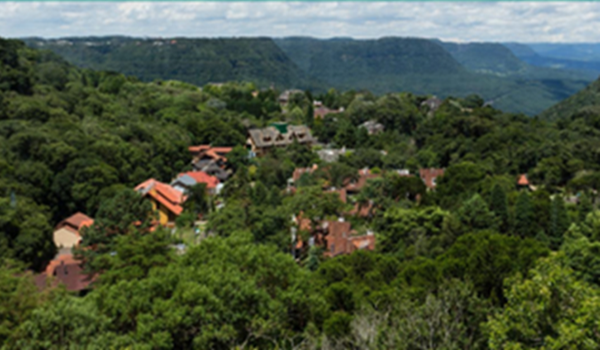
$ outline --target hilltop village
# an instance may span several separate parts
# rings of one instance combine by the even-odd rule
[[[179,81],[155,79],[149,83],[120,73],[77,68],[52,52],[30,49],[21,41],[0,39],[0,264],[0,349],[475,349],[596,349],[600,343],[600,272],[597,253],[600,246],[598,196],[600,189],[600,113],[596,103],[599,81],[538,117],[502,111],[476,94],[438,96],[402,91],[377,95],[365,90],[291,90],[276,84],[237,82],[211,83],[200,87]],[[250,68],[242,62],[226,61],[242,70]],[[151,48],[180,47],[183,41]]]

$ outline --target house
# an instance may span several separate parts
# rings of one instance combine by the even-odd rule
[[[219,179],[206,173],[202,171],[189,171],[184,173],[180,173],[177,178],[172,181],[170,185],[176,190],[184,194],[190,187],[200,183],[205,183],[209,194],[216,194],[220,188],[220,183]]]
[[[286,90],[279,95],[278,102],[279,100],[280,105],[284,106],[288,104],[291,98],[294,94],[303,94],[305,93],[301,90],[296,89],[292,89],[290,90]]]
[[[192,155],[192,165],[195,170],[204,172],[219,179],[219,181],[224,182],[230,177],[231,173],[227,168],[227,154],[232,151],[232,147],[213,147],[208,145],[189,146],[189,150]]]
[[[421,103],[421,107],[427,107],[427,108],[429,112],[433,112],[437,111],[442,104],[443,102],[442,100],[434,96],[426,100]]]
[[[298,126],[283,124],[272,124],[269,127],[260,129],[250,129],[248,132],[248,136],[247,145],[254,154],[258,156],[264,155],[271,149],[275,147],[286,147],[295,142],[303,145],[310,146],[316,141],[313,137],[309,128],[303,125]]]
[[[317,154],[322,161],[327,162],[335,162],[339,160],[340,156],[344,156],[349,153],[351,153],[354,151],[351,149],[347,149],[344,147],[340,149],[321,149],[317,151]]]
[[[379,178],[382,175],[372,173],[367,167],[363,169],[359,170],[359,175],[357,179],[349,181],[344,187],[348,193],[352,194],[360,192],[366,185],[369,179]]]
[[[419,173],[421,178],[426,186],[428,190],[434,190],[437,185],[437,178],[443,176],[445,171],[445,169],[432,168],[427,168],[429,169],[419,169]]]
[[[291,182],[295,183],[305,174],[311,174],[315,172],[318,168],[318,164],[313,164],[313,166],[305,168],[295,168],[293,173],[292,176]]]
[[[159,215],[159,223],[164,226],[173,226],[176,218],[182,213],[183,209],[181,205],[184,201],[183,192],[177,190],[171,186],[153,179],[149,179],[135,187],[135,190],[143,196],[151,201],[153,211],[158,211]]]
[[[378,134],[384,131],[385,129],[384,125],[373,120],[369,120],[360,125],[359,124],[359,128],[363,128],[366,129],[369,135],[373,135]]]
[[[301,231],[310,231],[310,237],[306,243],[299,237],[295,245],[296,251],[301,252],[311,246],[318,246],[324,248],[324,256],[331,257],[346,254],[350,254],[357,250],[374,250],[376,241],[374,234],[370,231],[363,235],[357,235],[356,231],[352,229],[350,222],[346,222],[342,217],[336,221],[330,220],[321,222],[321,224],[313,230],[310,220],[303,218],[296,218],[296,224]]]
[[[34,282],[40,291],[48,287],[54,287],[62,283],[68,291],[80,292],[88,289],[94,277],[83,273],[83,270],[79,261],[74,258],[72,254],[64,254],[66,255],[61,255],[51,261],[43,272],[35,276]]]
[[[326,115],[331,114],[337,114],[343,112],[344,110],[343,108],[337,109],[331,109],[321,104],[320,104],[314,108],[313,115],[315,119],[318,118],[324,118]]]
[[[93,219],[86,215],[80,212],[78,212],[63,220],[57,224],[53,232],[53,240],[55,245],[60,251],[64,250],[65,252],[70,251],[73,247],[78,245],[81,240],[81,230],[85,227],[91,226],[93,223]]]
[[[518,179],[517,182],[517,187],[520,188],[526,188],[532,191],[534,191],[536,190],[536,186],[532,185],[528,179],[526,174],[521,174]]]

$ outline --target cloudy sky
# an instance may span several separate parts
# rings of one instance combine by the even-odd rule
[[[190,37],[270,36],[277,37],[300,35],[324,38],[344,36],[359,38],[376,38],[386,36],[404,36],[434,38],[456,41],[576,42],[599,42],[598,31],[600,27],[600,2],[357,2],[154,2],[99,3],[57,2],[0,2],[0,36],[9,37],[39,36],[48,38],[69,36],[100,35],[119,35],[159,37],[185,36]]]

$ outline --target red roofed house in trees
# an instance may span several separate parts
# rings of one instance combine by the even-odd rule
[[[171,186],[176,190],[185,193],[186,190],[195,185],[202,183],[206,184],[206,188],[210,194],[216,194],[217,187],[220,183],[219,179],[206,173],[202,171],[189,171],[187,172],[179,174],[176,179],[171,182]]]
[[[164,226],[173,225],[176,218],[180,215],[183,210],[181,205],[184,200],[183,193],[177,190],[171,186],[153,179],[149,179],[135,187],[135,190],[143,196],[150,199],[154,211],[158,211],[159,215],[159,223]]]
[[[325,249],[324,256],[332,257],[343,254],[350,254],[356,250],[364,249],[367,250],[374,250],[376,240],[374,235],[370,232],[364,235],[357,235],[356,231],[352,229],[350,222],[343,221],[343,219],[336,221],[323,221],[320,226],[313,230],[311,226],[310,220],[301,217],[297,221],[299,230],[310,231],[311,236],[307,244],[299,238],[296,244],[296,248],[300,250],[313,245],[320,246]]]
[[[53,279],[49,286],[55,286],[58,284],[63,284],[68,291],[75,291],[79,292],[88,289],[89,285],[94,279],[83,273],[79,261],[74,258],[71,254],[66,254],[59,256],[50,262],[44,271],[35,277],[35,282],[38,288],[41,290],[48,286],[48,280]]]
[[[367,168],[359,170],[359,176],[357,180],[350,181],[345,187],[346,191],[349,193],[358,193],[366,185],[368,180],[380,177],[382,175],[373,173],[368,169]]]
[[[227,167],[227,154],[232,151],[232,147],[213,147],[209,145],[200,145],[198,146],[191,146],[188,148],[193,157],[192,164],[195,170],[204,172],[212,176],[216,177],[222,182],[228,178],[230,174],[226,169]]]
[[[429,191],[436,188],[437,184],[436,182],[438,177],[440,177],[444,175],[445,169],[429,168],[427,169],[421,169],[419,170],[420,176]]]
[[[59,249],[63,248],[69,250],[80,243],[81,237],[80,232],[82,228],[90,226],[93,224],[93,219],[82,213],[78,212],[58,223],[53,232],[53,239],[55,246]]]
[[[518,183],[516,183],[520,186],[522,186],[526,187],[530,185],[530,184],[527,178],[526,174],[521,174],[518,180]]]

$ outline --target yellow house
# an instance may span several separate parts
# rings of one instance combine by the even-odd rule
[[[159,223],[164,226],[172,225],[177,217],[180,215],[183,210],[181,204],[183,201],[183,193],[177,190],[171,186],[153,179],[150,179],[136,186],[135,190],[139,192],[141,195],[150,200],[154,212],[158,212],[159,219]]]

